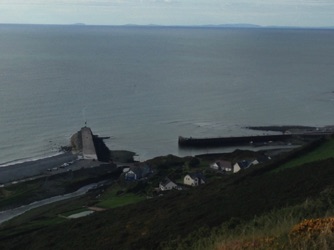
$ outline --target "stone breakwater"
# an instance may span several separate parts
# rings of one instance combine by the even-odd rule
[[[178,143],[180,147],[202,147],[209,146],[213,147],[218,146],[238,146],[254,144],[260,143],[264,143],[270,141],[285,141],[292,138],[292,135],[264,135],[262,136],[251,136],[229,137],[206,138],[191,138],[193,137],[188,138],[180,136],[178,140]]]
[[[265,145],[268,143],[290,143],[296,140],[310,140],[319,138],[323,136],[333,134],[331,133],[319,133],[315,132],[313,133],[287,134],[275,135],[266,135],[250,136],[228,137],[206,138],[199,138],[185,137],[179,136],[178,143],[179,147],[215,147],[234,146],[255,145],[253,146],[260,145]]]
[[[269,134],[263,135],[245,136],[227,137],[205,138],[179,137],[178,142],[179,147],[213,147],[236,146],[252,145],[257,146],[266,145],[273,142],[276,143],[289,143],[298,142],[297,144],[303,141],[307,141],[315,139],[334,134],[334,126],[317,127],[311,126],[286,125],[282,126],[261,126],[245,127],[251,130],[279,132],[283,134]]]

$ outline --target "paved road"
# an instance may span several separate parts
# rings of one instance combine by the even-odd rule
[[[30,204],[4,211],[0,211],[0,224],[11,219],[28,211],[35,208],[55,202],[80,196],[86,193],[90,190],[95,188],[105,182],[101,182],[99,183],[89,184],[89,185],[82,187],[76,191],[72,193],[57,196],[45,199],[40,201],[36,201]]]

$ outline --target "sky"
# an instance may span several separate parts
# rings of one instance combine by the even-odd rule
[[[0,0],[0,23],[48,24],[66,24],[83,23],[91,25],[122,25],[129,24],[146,25],[150,24],[163,25],[182,25],[235,24],[246,23],[267,26],[290,26],[313,27],[334,26],[334,0]]]

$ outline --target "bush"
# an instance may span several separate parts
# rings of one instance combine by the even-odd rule
[[[198,158],[194,157],[189,161],[189,167],[191,168],[195,168],[199,166],[200,164],[200,160]]]

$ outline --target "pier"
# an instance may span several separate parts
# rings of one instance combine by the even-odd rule
[[[255,145],[253,146],[261,145],[265,145],[269,143],[275,142],[279,142],[288,143],[294,140],[310,140],[315,139],[332,134],[332,132],[324,133],[314,132],[312,133],[294,133],[290,134],[268,135],[245,136],[229,137],[202,138],[183,137],[179,135],[178,143],[179,147],[215,147],[234,146]]]

